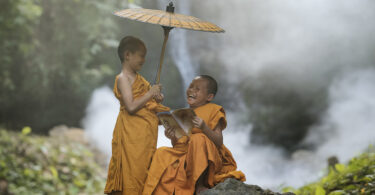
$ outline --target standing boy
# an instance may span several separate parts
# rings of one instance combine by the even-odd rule
[[[145,180],[147,176],[147,171],[150,165],[152,156],[156,150],[158,123],[156,112],[168,111],[170,109],[158,103],[163,100],[163,96],[160,92],[162,86],[158,85],[151,86],[142,76],[137,73],[142,68],[147,51],[144,43],[140,39],[130,36],[122,38],[118,47],[118,53],[122,66],[122,71],[116,77],[113,91],[120,104],[120,110],[113,133],[112,146],[112,157],[109,165],[108,176],[105,188],[104,193],[109,194],[138,195],[142,193]]]

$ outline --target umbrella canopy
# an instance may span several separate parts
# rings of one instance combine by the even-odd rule
[[[224,32],[224,30],[214,24],[209,22],[203,21],[195,17],[179,14],[173,12],[169,12],[167,6],[167,11],[147,9],[138,8],[121,10],[114,13],[115,15],[126,18],[142,22],[154,24],[158,24],[162,26],[170,27],[174,27],[200,31],[217,32]],[[170,6],[174,6],[171,3]]]
[[[146,9],[138,8],[128,9],[117,11],[114,14],[121,17],[142,22],[161,25],[164,30],[164,41],[160,58],[160,62],[157,75],[156,82],[154,83],[158,84],[160,80],[160,76],[164,55],[167,39],[168,41],[169,31],[174,27],[187,29],[191,30],[211,32],[224,32],[224,30],[214,24],[209,22],[203,21],[195,17],[179,14],[174,13],[173,3],[172,2],[167,6],[166,11],[158,10]]]

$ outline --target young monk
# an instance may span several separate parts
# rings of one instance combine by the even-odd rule
[[[118,53],[122,66],[122,70],[120,74],[116,76],[113,92],[120,103],[120,110],[113,133],[112,146],[112,156],[110,161],[107,180],[104,193],[109,194],[137,195],[142,193],[145,180],[147,176],[147,171],[150,165],[152,156],[156,150],[158,123],[156,112],[168,111],[170,109],[158,103],[163,100],[163,96],[160,92],[162,86],[158,85],[151,86],[142,76],[137,73],[142,67],[145,60],[146,50],[145,44],[139,39],[131,36],[126,36],[120,42],[118,49]]]
[[[191,83],[186,92],[187,98],[187,102],[197,115],[193,120],[194,126],[190,138],[184,136],[177,140],[174,134],[174,130],[166,127],[165,134],[172,142],[173,148],[165,147],[159,148],[154,155],[143,193],[145,195],[155,194],[156,195],[172,194],[179,195],[191,195],[202,191],[230,177],[245,181],[245,175],[240,171],[236,171],[236,163],[228,149],[223,144],[223,137],[222,132],[226,126],[226,121],[224,109],[220,106],[211,102],[217,91],[217,82],[211,77],[206,75],[202,75],[195,78]]]

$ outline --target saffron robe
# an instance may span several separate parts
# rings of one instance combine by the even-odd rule
[[[218,149],[215,145],[200,129],[194,128],[190,138],[185,136],[179,139],[173,148],[167,147],[158,148],[153,157],[151,165],[144,188],[143,195],[158,194],[162,195],[166,194],[185,195],[190,195],[194,194],[196,181],[207,168],[206,180],[204,181],[211,187],[227,178],[231,177],[245,182],[245,175],[240,171],[236,171],[237,167],[236,163],[230,151],[223,145]],[[210,129],[214,129],[219,123],[224,129],[226,126],[226,121],[224,109],[220,106],[212,103],[209,103],[194,109],[197,116],[203,119]]]
[[[120,110],[113,133],[112,144],[112,155],[109,166],[107,180],[104,193],[109,194],[115,194],[138,195],[142,193],[143,187],[147,176],[147,172],[151,163],[151,159],[156,149],[158,130],[158,125],[159,121],[156,115],[156,112],[168,111],[170,109],[158,103],[153,99],[147,102],[144,107],[137,111],[135,114],[131,115],[126,111],[121,94],[117,87],[118,77],[116,77],[113,91],[116,97],[120,102]],[[136,99],[148,92],[151,86],[141,75],[137,74],[132,87],[133,99]]]

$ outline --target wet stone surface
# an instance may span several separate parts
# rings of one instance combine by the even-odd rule
[[[200,195],[294,195],[294,193],[284,193],[282,194],[268,190],[263,189],[260,187],[256,185],[249,185],[237,180],[232,178],[227,178],[224,182],[217,184],[214,188],[207,190],[206,190],[199,194]]]

